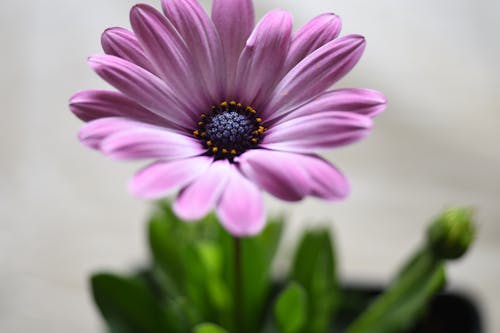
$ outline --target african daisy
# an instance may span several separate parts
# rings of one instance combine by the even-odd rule
[[[78,134],[82,143],[112,158],[126,160],[147,159],[153,162],[135,174],[130,184],[131,193],[144,198],[160,198],[180,190],[174,204],[175,214],[186,220],[198,220],[214,208],[223,226],[235,236],[253,235],[261,231],[265,223],[265,211],[262,198],[262,190],[285,201],[298,201],[309,195],[329,200],[340,200],[348,195],[349,185],[342,173],[315,152],[355,142],[368,134],[372,126],[372,118],[384,110],[386,102],[382,93],[366,89],[349,89],[327,90],[357,63],[365,47],[363,36],[353,35],[338,38],[341,26],[340,18],[333,14],[320,15],[292,34],[292,16],[285,10],[270,11],[254,28],[254,13],[252,0],[214,0],[211,19],[196,0],[162,0],[163,14],[146,4],[135,5],[130,12],[132,31],[117,27],[107,29],[102,36],[103,55],[89,57],[90,67],[118,91],[87,90],[76,93],[70,100],[70,107],[74,114],[87,123]]]

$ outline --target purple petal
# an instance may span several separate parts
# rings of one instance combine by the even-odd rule
[[[149,111],[119,92],[102,90],[86,90],[75,93],[70,99],[70,109],[77,117],[86,122],[102,118],[111,117],[123,117],[155,125],[165,126],[169,127],[169,122]]]
[[[371,118],[358,114],[342,112],[330,112],[317,113],[291,119],[275,125],[267,131],[263,140],[261,146],[269,149],[308,153],[309,152],[341,146],[355,142],[363,138],[368,135],[372,126],[372,122]]]
[[[159,12],[151,6],[144,4],[140,4],[134,6],[131,10],[130,15],[130,19],[133,30],[151,62],[160,76],[173,90],[178,97],[183,99],[186,105],[195,110],[201,108],[211,106],[205,95],[205,90],[199,76],[190,52],[188,48],[172,23]]]
[[[357,62],[361,56],[365,46],[365,41],[362,36],[354,35],[348,36],[336,39],[326,44],[309,55],[291,70],[282,80],[276,88],[271,99],[262,115],[269,121],[286,114],[321,93],[349,72]]]
[[[345,89],[340,89],[327,92],[319,96],[312,101],[287,114],[285,117],[276,122],[278,124],[284,121],[295,118],[323,112],[343,112],[363,115],[372,118],[384,111],[386,107],[387,101],[384,95],[377,91],[367,89],[347,88]]]
[[[173,208],[176,214],[183,219],[191,221],[200,219],[210,212],[215,206],[223,191],[226,184],[229,167],[227,160],[220,160],[212,163],[209,168],[192,183],[185,187],[181,192],[174,203]]]
[[[162,3],[165,15],[173,24],[184,40],[191,53],[204,80],[206,88],[210,90],[210,96],[217,102],[222,100],[226,81],[224,63],[224,59],[222,55],[222,44],[215,26],[198,2],[195,0],[163,0]]]
[[[244,174],[268,192],[284,200],[290,200],[297,201],[308,195],[316,196],[328,200],[339,200],[345,198],[349,193],[349,184],[343,175],[333,166],[328,162],[314,155],[308,155],[258,149],[247,152],[241,156],[240,167]]]
[[[230,165],[229,180],[225,188],[220,201],[217,206],[217,214],[222,224],[228,232],[237,237],[253,236],[261,232],[265,224],[265,211],[261,193],[257,187],[251,182],[240,174],[234,165]]]
[[[250,35],[254,26],[255,21],[253,4],[252,0],[214,0],[212,10],[212,19],[217,29],[221,39],[226,66],[226,78],[228,90],[234,86],[236,69],[240,55],[245,45],[246,41]],[[226,98],[231,98],[233,91],[229,91]]]
[[[252,180],[269,193],[283,200],[290,201],[298,201],[308,194],[309,184],[309,176],[300,165],[296,163],[296,156],[301,156],[299,155],[276,151],[260,149],[246,151],[240,158],[240,167],[242,171],[248,178]]]
[[[186,185],[194,179],[202,175],[209,166],[213,159],[205,156],[200,156],[191,158],[166,162],[161,161],[152,164],[139,171],[134,177],[129,184],[129,188],[130,192],[139,197],[149,199],[154,199],[163,197]]]
[[[104,31],[101,37],[101,44],[105,53],[107,54],[116,56],[133,63],[153,73],[155,72],[151,63],[147,58],[142,48],[133,33],[125,28],[117,27],[109,28]]]
[[[340,18],[334,14],[323,14],[311,20],[298,30],[293,36],[289,52],[283,69],[285,73],[292,69],[296,65],[308,55],[325,44],[337,37],[340,32],[342,24]]]
[[[95,120],[88,123],[79,130],[78,137],[81,143],[86,146],[93,149],[99,149],[102,141],[109,136],[119,132],[124,131],[130,130],[136,128],[138,123],[136,122],[121,118],[104,118]]]
[[[201,145],[199,141],[193,138],[167,130],[159,128],[150,128],[145,126],[141,126],[127,131],[121,131],[106,138],[100,145],[101,151],[107,156],[116,159],[126,160],[147,159],[155,158],[165,160],[181,159],[200,155],[206,152],[206,149]]]
[[[276,10],[267,14],[258,24],[250,36],[240,57],[237,69],[237,87],[236,94],[239,100],[248,105],[253,105],[257,107],[268,97],[271,90],[279,79],[279,75],[287,54],[291,38],[291,33],[293,24],[291,15],[287,12],[282,10]]]
[[[335,201],[344,199],[350,194],[350,186],[347,180],[342,173],[327,161],[319,157],[312,155],[296,155],[296,162],[303,167],[310,177],[309,190],[309,195],[315,196],[323,199]]]
[[[194,112],[190,114],[185,112],[193,109],[182,103],[167,84],[159,78],[151,73],[136,65],[117,57],[108,55],[97,55],[89,58],[89,64],[94,71],[106,81],[127,96],[131,98],[145,108],[179,127],[187,128],[191,128],[198,117]]]
[[[113,117],[96,119],[88,123],[79,131],[79,138],[82,144],[94,149],[99,149],[109,156],[120,159],[160,158],[164,159],[183,158],[202,154],[206,151],[196,139],[177,133],[165,128],[146,124],[125,118]]]

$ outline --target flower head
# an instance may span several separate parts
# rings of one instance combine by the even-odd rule
[[[347,180],[333,165],[313,153],[318,151],[352,143],[366,136],[371,129],[373,117],[385,109],[385,97],[376,91],[364,89],[349,89],[327,90],[357,63],[365,47],[363,36],[353,35],[337,38],[342,23],[335,14],[320,15],[292,34],[292,17],[287,11],[276,10],[265,15],[255,27],[252,0],[214,0],[211,20],[196,0],[162,0],[163,14],[146,4],[135,5],[130,12],[132,31],[117,27],[107,29],[102,36],[103,55],[96,55],[89,58],[91,68],[118,91],[90,90],[78,92],[70,99],[70,107],[74,114],[87,123],[80,131],[79,138],[83,144],[113,158],[126,160],[147,159],[154,161],[134,175],[129,189],[140,198],[158,198],[180,190],[173,209],[182,219],[193,220],[201,218],[214,208],[225,228],[234,235],[241,236],[256,234],[264,227],[265,215],[262,199],[262,190],[286,201],[297,201],[309,195],[330,200],[344,199],[349,191]]]

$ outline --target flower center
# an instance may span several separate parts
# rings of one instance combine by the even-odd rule
[[[239,155],[257,145],[266,129],[261,124],[263,119],[258,117],[256,111],[250,106],[243,107],[243,105],[234,101],[229,102],[225,101],[218,106],[213,106],[210,113],[201,115],[197,129],[192,133],[201,140],[210,155],[220,158],[231,158]]]

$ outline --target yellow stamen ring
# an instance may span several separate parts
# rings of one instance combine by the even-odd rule
[[[211,112],[206,114],[201,114],[197,125],[197,129],[193,130],[193,135],[201,140],[203,144],[207,149],[207,153],[218,158],[227,158],[231,160],[245,151],[256,147],[262,138],[267,128],[262,126],[263,118],[257,116],[257,111],[251,106],[244,106],[236,101],[232,100],[222,102],[218,105],[211,107]]]

